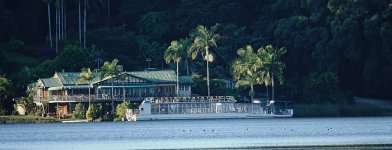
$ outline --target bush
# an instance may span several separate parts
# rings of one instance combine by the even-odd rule
[[[339,90],[338,85],[339,81],[338,77],[335,73],[329,72],[325,72],[327,73],[320,73],[322,74],[315,73],[311,73],[308,78],[308,79],[305,84],[304,91],[305,97],[305,101],[309,103],[319,104],[332,103],[346,103],[346,101],[343,93]]]
[[[118,105],[117,104],[116,111],[116,122],[117,120],[119,121],[125,119],[126,115],[126,110],[130,108],[130,106],[131,106],[129,102],[125,101],[122,104]]]
[[[85,119],[86,112],[85,108],[82,103],[78,103],[75,107],[75,110],[73,114],[73,119]]]
[[[102,110],[100,105],[95,104],[91,104],[88,108],[87,112],[86,113],[86,118],[89,120],[93,120],[99,118],[101,115],[101,110]]]
[[[294,117],[347,117],[368,116],[380,116],[391,115],[392,111],[392,109],[382,108],[377,106],[371,105],[351,105],[343,104],[345,105],[321,104],[298,104],[293,106],[294,112]]]
[[[25,110],[26,114],[30,114],[28,115],[34,116],[38,109],[36,105],[33,101],[34,98],[34,94],[32,90],[30,90],[26,91],[26,93],[27,97],[22,97],[16,101],[16,103],[22,106]],[[16,106],[15,104],[14,109],[16,109],[17,104]]]

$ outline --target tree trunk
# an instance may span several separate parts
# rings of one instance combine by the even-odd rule
[[[79,0],[79,44],[81,48],[82,42],[82,37],[80,36],[82,36],[81,32],[82,34],[81,27],[81,5],[80,1],[82,0]]]
[[[83,1],[85,2],[84,9],[84,35],[83,46],[85,49],[86,45],[86,23],[87,9],[87,0]]]
[[[91,90],[90,85],[92,84],[89,84],[88,93],[89,91],[89,107],[91,104],[91,97],[90,88]]]
[[[110,30],[110,0],[107,0],[107,11],[108,15],[107,13],[108,17],[108,27]]]
[[[125,81],[123,81],[123,101],[124,103],[126,99],[125,96]],[[125,80],[125,79],[124,78],[124,80]]]
[[[66,21],[67,23],[66,18],[66,3],[64,3],[64,13],[63,11],[64,15],[64,39],[66,39],[67,30],[66,29],[67,26]]]
[[[187,58],[186,63],[187,76],[189,76],[189,60]]]
[[[266,85],[267,97],[268,102],[270,99],[269,94],[269,90],[268,85]]]
[[[59,43],[58,45],[59,41],[59,30],[58,26],[59,28],[58,23],[59,25],[58,20],[59,20],[58,15],[58,1],[57,1],[55,6],[56,8],[55,9],[56,15],[55,20],[56,18],[56,25],[55,23],[56,27],[56,55],[58,52],[58,47]]]
[[[112,97],[111,95],[112,99],[112,112],[113,116],[115,111],[113,110],[115,109],[114,104],[114,84],[113,86],[114,82],[113,80],[114,76],[112,76],[111,83],[111,89],[112,87],[111,93]]]
[[[254,94],[254,89],[253,85],[249,86],[251,87],[250,95],[251,99],[251,102],[253,102]]]
[[[60,18],[61,24],[61,39],[64,39],[64,0],[61,0],[61,18],[60,16],[61,20]]]
[[[52,36],[51,27],[51,17],[50,8],[50,4],[48,1],[47,6],[48,11],[47,9],[48,13],[48,23],[49,33],[49,37],[50,47],[53,48]]]
[[[206,62],[207,68],[207,87],[208,89],[207,88],[208,92],[208,96],[210,96],[210,89],[209,74],[209,53],[208,48],[210,47],[206,46],[206,57],[207,55],[206,59],[207,63]]]
[[[272,100],[275,100],[274,95],[274,78],[272,73],[272,80],[271,84],[272,88]]]
[[[176,61],[177,76],[177,80],[176,91],[176,95],[178,98],[179,94],[179,63],[180,62]]]

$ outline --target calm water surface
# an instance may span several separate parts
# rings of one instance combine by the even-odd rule
[[[80,123],[29,124],[0,124],[0,149],[114,149],[140,149],[181,148],[222,148],[278,146],[319,145],[374,144],[392,144],[392,117],[359,117],[357,118],[301,118],[279,119],[236,119],[214,120],[182,120],[160,121],[120,122]]]

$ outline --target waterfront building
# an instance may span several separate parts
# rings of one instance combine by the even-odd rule
[[[125,77],[121,78],[118,76],[113,77],[113,97],[112,94],[112,86],[110,77],[100,78],[99,72],[95,73],[95,78],[90,83],[86,81],[81,83],[77,82],[81,72],[56,72],[51,78],[42,78],[33,84],[32,90],[34,91],[34,101],[38,106],[42,106],[44,113],[66,115],[73,111],[76,103],[89,103],[89,87],[91,92],[91,103],[101,103],[101,104],[105,112],[110,112],[112,99],[113,101],[114,99],[115,105],[124,101],[129,101],[134,103],[140,102],[147,97],[171,97],[176,96],[176,73],[172,70],[147,70],[145,71],[139,71],[125,72]],[[179,96],[183,96],[187,97],[191,96],[193,83],[191,76],[179,76],[180,85],[179,90]]]

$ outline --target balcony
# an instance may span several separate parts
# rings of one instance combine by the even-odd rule
[[[89,102],[89,96],[87,95],[74,95],[70,96],[64,95],[66,96],[60,95],[53,95],[48,98],[36,97],[34,97],[34,101],[35,103],[40,102],[38,103],[44,102],[49,103],[68,102]],[[110,102],[112,101],[112,97],[109,95],[105,94],[104,94],[97,95],[91,95],[91,102]],[[138,97],[129,95],[125,95],[125,100],[138,101],[140,101],[144,99],[144,97]],[[114,101],[122,101],[124,100],[123,96],[116,95],[114,98]]]

